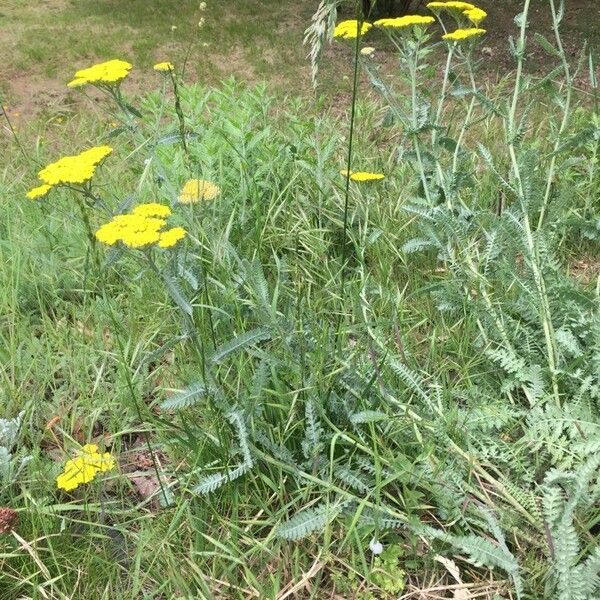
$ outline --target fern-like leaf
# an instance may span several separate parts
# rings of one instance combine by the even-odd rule
[[[217,348],[211,356],[210,360],[214,365],[220,362],[229,355],[242,349],[270,338],[271,334],[270,330],[266,328],[257,328],[241,334],[230,340]]]
[[[327,526],[340,512],[340,507],[328,504],[324,504],[313,508],[305,509],[299,512],[290,519],[279,526],[276,531],[277,536],[284,539],[296,541],[307,537],[313,533],[321,530]]]

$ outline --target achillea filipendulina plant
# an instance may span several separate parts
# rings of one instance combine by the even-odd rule
[[[26,193],[26,197],[32,200],[38,200],[44,198],[48,195],[51,190],[53,186],[47,184],[43,184],[32,189]]]
[[[486,33],[486,29],[476,28],[468,28],[464,29],[458,29],[454,31],[444,34],[441,38],[447,41],[458,42],[469,40],[480,37]]]
[[[372,24],[367,22],[360,22],[356,20],[346,20],[339,23],[335,26],[333,35],[335,38],[350,39],[356,39],[357,35],[363,36],[372,28]]]
[[[210,181],[201,179],[189,179],[184,185],[180,192],[178,199],[181,204],[193,204],[202,201],[211,201],[218,197],[220,193],[220,188],[214,183]]]
[[[458,1],[439,2],[435,1],[436,2],[431,2],[426,5],[430,10],[439,11],[443,10],[450,11],[457,11],[462,13],[467,10],[472,10],[476,8],[476,6],[470,3]]]
[[[389,558],[389,566],[376,559],[359,577],[400,594],[406,549],[425,543],[439,556],[457,554],[475,566],[468,577],[495,578],[498,594],[537,598],[546,592],[590,600],[597,598],[599,562],[592,543],[598,503],[598,347],[597,290],[581,290],[561,270],[555,223],[563,193],[569,202],[577,202],[559,169],[569,170],[572,148],[564,141],[570,119],[568,85],[555,91],[562,115],[547,128],[552,140],[530,139],[528,106],[522,107],[522,54],[518,59],[514,97],[486,98],[471,59],[480,35],[449,33],[447,50],[446,65],[439,85],[431,79],[431,37],[425,28],[405,20],[383,27],[394,40],[401,61],[399,95],[379,80],[372,81],[390,106],[386,125],[394,134],[393,154],[376,161],[390,171],[385,186],[367,184],[385,179],[384,173],[350,170],[378,147],[359,138],[353,152],[354,121],[364,115],[356,106],[359,60],[355,60],[353,100],[342,198],[337,171],[341,153],[336,129],[305,144],[264,135],[269,121],[250,126],[257,114],[267,120],[261,99],[237,120],[225,113],[240,110],[237,96],[231,105],[220,95],[205,123],[196,113],[184,126],[184,109],[195,96],[187,88],[177,106],[183,152],[170,123],[162,130],[165,102],[155,103],[157,130],[145,137],[143,127],[127,129],[135,143],[134,191],[115,186],[104,198],[90,198],[84,216],[102,224],[93,238],[107,245],[107,269],[122,259],[135,263],[140,279],[150,273],[160,279],[178,311],[171,338],[147,355],[153,359],[181,342],[183,360],[164,368],[184,366],[194,377],[160,405],[163,411],[187,411],[156,420],[177,432],[163,444],[177,445],[178,469],[190,471],[175,493],[207,495],[244,477],[233,499],[220,495],[218,524],[242,507],[264,506],[265,496],[281,503],[263,538],[293,541],[325,533],[330,540],[350,526],[362,555],[371,537],[371,551]],[[60,489],[76,489],[112,467],[111,459],[89,446],[60,475]],[[193,178],[180,193],[176,183],[201,172],[218,172],[228,190],[240,186],[236,201],[213,204],[200,220],[188,204],[212,200],[221,193],[216,183]],[[463,31],[482,16],[470,3],[440,2]],[[337,34],[356,41],[354,59],[360,58],[359,20]],[[492,154],[479,132],[489,126],[497,145]],[[161,194],[171,203],[133,203]],[[524,11],[519,47],[524,48],[528,11]],[[214,118],[223,118],[214,137],[208,131]],[[198,478],[196,466],[207,458],[210,463]],[[392,34],[414,27],[415,36]],[[586,132],[592,144],[598,128]],[[541,555],[553,556],[545,567]]]
[[[83,86],[89,84],[107,86],[118,86],[129,74],[132,68],[131,64],[125,61],[118,59],[115,59],[94,65],[76,72],[73,80],[66,85],[71,88]]]
[[[153,68],[155,71],[160,72],[168,73],[174,70],[174,65],[170,62],[161,62],[154,65]]]
[[[477,26],[487,17],[487,13],[483,10],[477,7],[463,11],[463,13],[473,24]]]
[[[116,461],[109,452],[102,453],[98,452],[98,446],[94,444],[87,444],[83,446],[80,454],[76,457],[67,461],[65,465],[62,473],[58,475],[56,482],[57,488],[66,491],[72,491],[81,485],[86,484],[94,480],[98,474],[112,470],[116,467]]]
[[[361,171],[350,171],[349,177],[352,181],[359,182],[368,182],[381,180],[385,178],[384,174],[380,173]],[[341,170],[340,172],[344,177],[348,177],[348,170]]]
[[[383,27],[397,29],[403,29],[418,26],[427,26],[435,22],[434,18],[430,16],[412,15],[406,15],[406,16],[394,18],[386,18],[380,19],[374,22],[374,25],[378,27]]]
[[[67,156],[47,166],[38,173],[39,178],[48,186],[71,185],[81,185],[86,183],[91,180],[95,173],[97,166],[101,164],[106,157],[112,153],[113,149],[109,146],[97,146],[72,156]],[[38,192],[46,192],[50,191],[42,186],[34,189]]]
[[[167,218],[171,213],[169,207],[156,203],[138,205],[133,211],[127,214],[120,214],[115,216],[98,230],[95,235],[100,242],[110,246],[120,243],[127,247],[134,249],[143,249],[155,246],[162,248],[172,248],[185,238],[187,232],[181,227],[167,229]]]

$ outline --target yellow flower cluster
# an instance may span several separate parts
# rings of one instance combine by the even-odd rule
[[[176,227],[164,230],[167,223],[166,219],[171,213],[170,207],[157,203],[147,203],[135,207],[132,212],[115,216],[98,230],[95,235],[100,242],[112,246],[119,242],[131,248],[145,248],[155,245],[161,248],[170,248],[174,246],[186,236],[186,231],[181,227]]]
[[[30,190],[26,195],[27,198],[34,200],[46,197],[52,188],[51,185],[44,184]]]
[[[172,213],[171,209],[167,206],[159,203],[147,203],[136,206],[131,213],[138,216],[147,217],[156,217],[164,219],[171,215]]]
[[[431,2],[427,4],[428,8],[434,11],[438,10],[439,11],[445,10],[454,13],[460,13],[475,25],[479,25],[487,16],[487,13],[483,10],[468,2],[454,1],[447,1],[445,2]]]
[[[74,490],[80,485],[90,482],[95,478],[98,473],[108,471],[114,469],[116,465],[115,459],[108,453],[100,454],[98,451],[98,446],[94,444],[87,444],[83,446],[81,455],[67,461],[63,472],[57,477],[56,482],[58,488],[68,491]]]
[[[380,180],[384,179],[385,175],[381,173],[365,172],[360,172],[350,171],[349,178],[356,182],[364,182]],[[339,171],[344,177],[348,177],[348,171],[346,170]]]
[[[220,188],[210,181],[199,179],[191,179],[186,182],[179,195],[179,202],[185,204],[196,203],[202,200],[214,200],[220,193]]]
[[[333,36],[337,38],[350,39],[356,39],[357,35],[364,35],[372,28],[372,24],[367,22],[360,23],[360,30],[359,27],[359,22],[356,20],[345,20],[337,24],[334,30]]]
[[[427,26],[435,21],[434,17],[415,15],[406,15],[406,16],[394,18],[386,18],[380,19],[374,22],[374,26],[397,28],[406,28],[414,26],[423,25]]]
[[[90,180],[93,176],[98,165],[113,151],[111,147],[107,146],[98,146],[87,150],[77,155],[64,157],[57,161],[47,166],[38,173],[38,177],[43,181],[43,185],[33,188],[26,194],[27,198],[34,200],[46,197],[54,186],[69,184],[82,184]]]
[[[435,1],[427,4],[427,8],[434,10],[457,10],[462,12],[476,8],[473,4],[467,2],[457,1],[447,1],[445,2]]]
[[[169,72],[174,70],[174,66],[172,63],[168,62],[162,62],[154,65],[153,69],[156,71],[161,72]]]
[[[467,10],[463,11],[463,13],[474,25],[478,25],[487,17],[487,13],[483,10],[477,7]]]
[[[450,33],[448,33],[442,36],[443,40],[458,42],[473,38],[478,37],[486,33],[486,29],[474,28],[468,28],[464,29],[458,29]]]
[[[132,68],[131,64],[125,61],[117,59],[113,59],[76,72],[73,80],[67,84],[70,88],[79,87],[88,84],[94,84],[117,85],[127,77]]]

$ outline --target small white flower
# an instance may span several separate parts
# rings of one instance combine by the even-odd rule
[[[382,543],[373,538],[370,543],[369,547],[371,551],[374,555],[380,555],[383,551],[383,547]]]
[[[201,2],[199,6],[199,9],[202,11],[206,10],[207,5],[206,2]]]
[[[366,56],[371,56],[374,54],[375,50],[375,48],[373,47],[363,47],[360,51],[361,55]]]
[[[177,26],[176,25],[172,25],[171,27],[171,31],[174,32],[177,30]]]

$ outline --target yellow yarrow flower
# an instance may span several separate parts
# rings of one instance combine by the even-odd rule
[[[478,25],[487,17],[487,13],[483,10],[479,8],[475,7],[468,10],[463,11],[463,13],[474,25]]]
[[[174,66],[172,63],[168,62],[162,62],[154,65],[153,68],[155,71],[162,72],[169,72],[174,70]]]
[[[186,182],[179,195],[179,202],[186,204],[195,203],[204,200],[214,200],[220,193],[220,188],[210,181],[199,179],[191,179]]]
[[[153,217],[148,217],[136,214],[124,214],[115,216],[112,220],[101,227],[96,233],[96,238],[103,243],[113,246],[119,241],[127,246],[133,248],[143,248],[157,243],[160,238],[160,231],[166,224],[166,220]]]
[[[132,214],[137,215],[144,217],[155,217],[164,218],[170,216],[172,211],[168,206],[158,203],[146,203],[137,206],[133,209]]]
[[[63,184],[82,184],[88,181],[93,177],[96,167],[114,150],[109,146],[98,146],[85,151],[77,155],[64,157],[57,161],[47,166],[38,173],[39,178],[46,184],[51,186]]]
[[[174,227],[162,233],[158,242],[158,246],[162,248],[170,248],[174,246],[185,237],[187,233],[185,229],[181,227]]]
[[[26,197],[30,199],[35,200],[46,197],[52,188],[53,186],[45,184],[39,186],[34,188],[28,192],[27,191]]]
[[[108,471],[114,469],[116,465],[116,461],[108,452],[101,454],[98,451],[98,446],[94,444],[87,444],[82,447],[82,452],[79,456],[66,462],[63,473],[59,474],[56,480],[57,487],[66,491],[70,491],[76,489],[79,485],[87,483],[93,480],[98,473]]]
[[[366,182],[370,181],[381,180],[385,178],[385,175],[381,173],[365,172],[360,172],[350,171],[349,178],[356,182]],[[341,170],[340,172],[344,177],[348,177],[348,170]]]
[[[434,10],[457,10],[462,12],[476,8],[476,6],[472,4],[467,2],[457,1],[451,1],[441,2],[436,1],[426,4],[427,8]]]
[[[406,28],[414,26],[423,25],[427,26],[436,20],[431,16],[411,15],[406,15],[406,16],[394,18],[386,18],[380,19],[374,22],[374,26],[396,28]]]
[[[486,29],[474,28],[469,28],[465,29],[458,29],[450,33],[444,34],[441,38],[447,41],[451,41],[458,42],[478,37],[486,33]]]
[[[141,249],[156,245],[162,248],[170,248],[174,246],[186,236],[185,228],[177,227],[167,230],[163,230],[167,223],[166,219],[171,213],[169,207],[156,203],[149,203],[137,206],[131,213],[117,215],[98,229],[95,235],[98,240],[106,245],[113,246],[119,242],[130,248]]]
[[[76,72],[73,80],[66,85],[70,88],[77,87],[88,84],[94,84],[117,85],[127,77],[132,68],[131,64],[125,61],[117,59],[113,59]]]
[[[356,20],[345,20],[337,24],[334,30],[333,37],[347,39],[356,39],[357,35],[364,35],[372,28],[372,24],[367,22],[360,23],[360,30],[359,27],[359,22]]]

